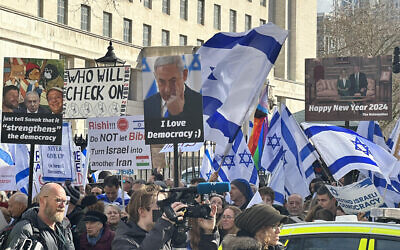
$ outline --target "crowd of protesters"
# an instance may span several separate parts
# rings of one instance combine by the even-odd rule
[[[170,249],[174,248],[189,249],[285,249],[279,241],[279,236],[282,225],[286,223],[311,222],[320,220],[333,221],[335,217],[344,214],[322,179],[316,178],[310,184],[310,196],[304,198],[298,194],[291,194],[286,200],[284,206],[274,204],[274,190],[267,186],[255,187],[242,178],[231,181],[231,191],[223,194],[203,195],[194,199],[198,202],[210,206],[209,214],[204,218],[184,218],[188,204],[180,201],[171,202],[172,215],[163,209],[160,213],[159,201],[169,196],[161,190],[173,186],[172,181],[165,181],[161,173],[154,173],[148,180],[135,180],[131,177],[123,176],[122,181],[116,176],[106,175],[103,182],[87,185],[85,189],[73,186],[69,183],[47,183],[42,187],[40,192],[33,200],[33,204],[28,208],[28,197],[20,192],[0,192],[0,205],[2,214],[7,224],[2,228],[1,235],[8,235],[0,244],[0,249],[23,249],[27,246],[32,246],[32,249],[92,249],[101,250],[114,249],[118,250],[131,249]],[[248,205],[256,191],[263,198],[261,203],[252,206]],[[200,177],[192,180],[190,186],[206,181]],[[361,213],[357,219],[366,220]]]

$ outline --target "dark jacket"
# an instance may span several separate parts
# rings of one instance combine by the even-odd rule
[[[46,224],[38,217],[38,207],[34,207],[27,210],[21,217],[21,221],[16,224],[13,228],[10,234],[7,242],[7,246],[11,249],[16,249],[21,240],[27,239],[31,239],[35,238],[34,231],[37,231],[40,235],[40,242],[45,245],[45,249],[50,250],[75,250],[73,243],[72,234],[70,229],[61,223],[56,223],[55,230],[52,229]]]
[[[87,239],[87,235],[86,233],[81,235],[80,240],[80,250],[111,250],[111,244],[114,238],[115,234],[108,226],[105,226],[103,233],[103,234],[99,240],[97,241],[96,245],[92,246],[89,243]]]
[[[153,228],[149,233],[139,227],[136,223],[131,220],[126,221],[128,222],[121,221],[119,222],[112,245],[112,249],[119,250],[144,249],[144,250],[171,249],[171,239],[174,229],[173,225],[169,222],[160,218],[155,224]]]

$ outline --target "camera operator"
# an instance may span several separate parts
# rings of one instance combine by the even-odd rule
[[[134,192],[128,206],[129,220],[126,222],[121,221],[118,226],[116,232],[115,237],[112,243],[112,249],[120,250],[131,249],[153,250],[158,249],[172,249],[172,244],[171,240],[175,238],[177,231],[175,226],[176,222],[168,218],[165,213],[153,223],[153,212],[155,215],[158,211],[157,198],[158,189],[153,185],[149,185],[143,189]],[[217,249],[219,243],[213,242],[215,231],[215,219],[216,207],[214,206],[210,215],[213,218],[207,221],[203,221],[199,224],[203,229],[203,233],[200,245],[206,246],[208,250]],[[175,213],[178,221],[183,220],[184,212],[180,211],[188,206],[180,202],[172,202],[171,207]],[[211,245],[215,247],[210,248]]]

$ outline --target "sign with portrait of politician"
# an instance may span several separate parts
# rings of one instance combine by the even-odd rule
[[[29,144],[60,145],[62,140],[63,95],[64,77],[64,61],[52,59],[20,58],[5,57],[4,62],[3,87],[1,143]]]
[[[306,67],[305,72],[305,121],[347,121],[354,120],[358,121],[363,120],[392,120],[392,61],[391,56],[368,57],[344,57],[330,58],[306,59],[305,64]]]
[[[64,100],[65,118],[78,118],[101,117],[121,116],[125,115],[126,111],[130,77],[130,68],[129,64],[124,66],[102,67],[72,69],[66,70],[66,85],[64,89],[65,93]]]
[[[142,60],[142,75],[144,102],[144,112],[146,140],[146,144],[161,144],[174,143],[197,142],[203,142],[204,138],[203,133],[202,100],[202,95],[200,94],[201,84],[201,68],[199,55],[175,55],[171,56],[149,57]]]

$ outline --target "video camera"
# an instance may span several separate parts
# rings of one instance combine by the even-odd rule
[[[202,218],[209,219],[209,217],[211,210],[210,206],[207,204],[200,204],[195,200],[198,195],[201,195],[215,193],[222,193],[230,191],[230,182],[218,182],[214,183],[200,183],[196,186],[184,188],[173,188],[161,190],[161,192],[168,192],[170,193],[169,197],[163,200],[157,202],[161,213],[157,216],[152,216],[155,220],[159,218],[163,211],[170,221],[179,222],[175,213],[171,207],[171,204],[175,202],[180,202],[188,205],[186,209],[185,207],[184,214],[184,220],[189,217],[194,218]]]

